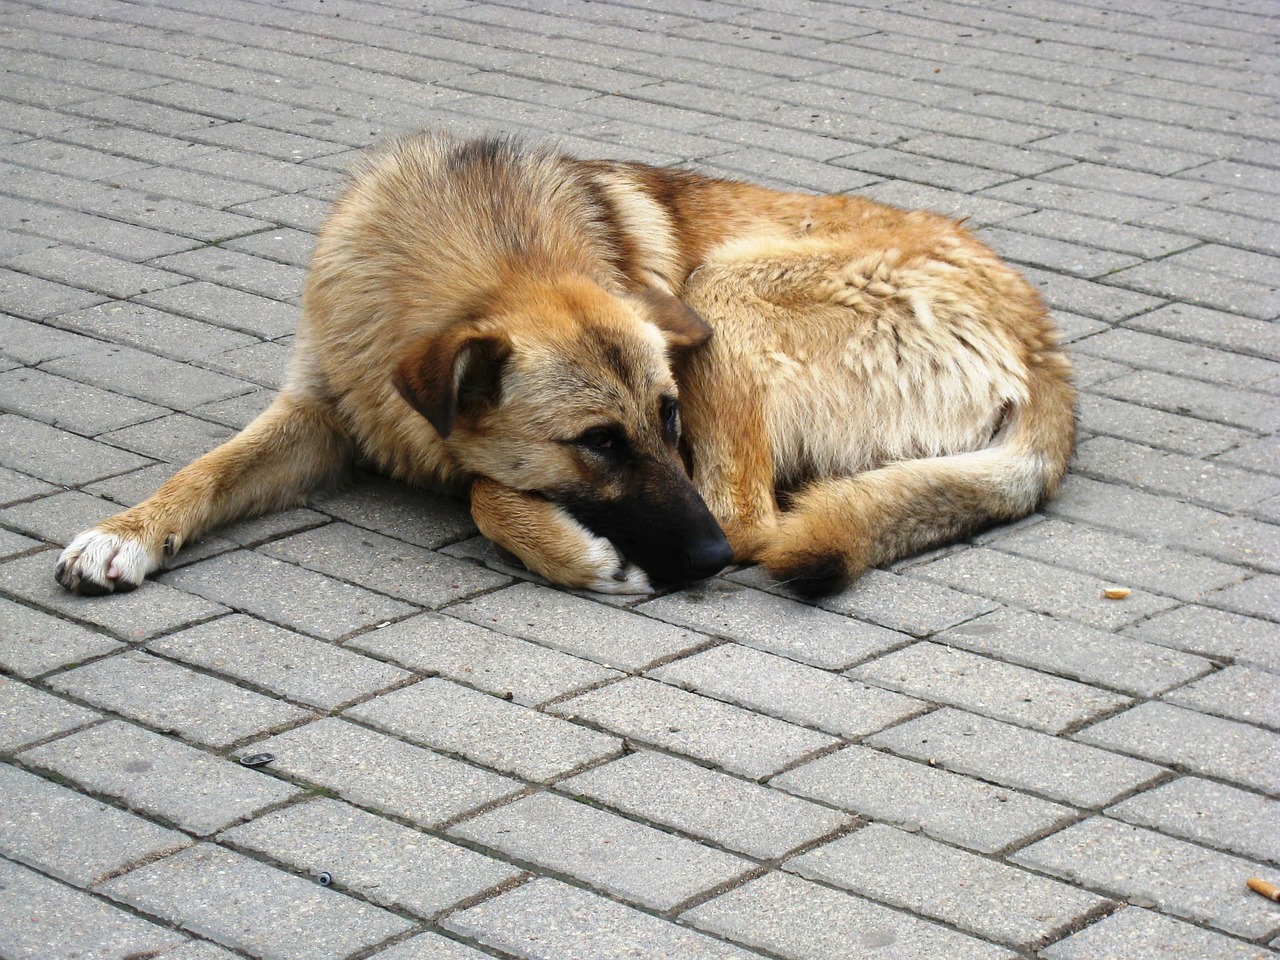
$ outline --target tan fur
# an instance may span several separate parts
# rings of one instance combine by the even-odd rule
[[[131,588],[160,564],[163,553],[222,522],[294,501],[357,453],[398,479],[468,493],[480,531],[555,583],[609,590],[646,590],[648,579],[619,545],[592,531],[630,503],[661,513],[671,500],[673,539],[706,503],[741,562],[758,562],[805,594],[837,588],[865,569],[1025,514],[1056,491],[1072,447],[1074,398],[1069,369],[1040,299],[1024,280],[956,223],[928,213],[902,211],[856,197],[799,195],[640,165],[578,161],[551,153],[422,134],[375,151],[336,204],[317,241],[289,382],[277,402],[243,433],[179,473],[148,500],[76,538],[59,561],[60,582],[88,593]],[[662,419],[678,389],[689,487]],[[645,474],[623,474],[608,448],[614,433]],[[689,550],[714,566],[716,533],[703,531]]]

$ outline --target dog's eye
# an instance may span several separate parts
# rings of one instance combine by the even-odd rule
[[[670,438],[674,439],[678,431],[679,425],[679,408],[677,400],[672,397],[665,397],[661,399],[660,415],[665,431]]]
[[[577,443],[594,451],[611,455],[623,452],[626,446],[625,440],[617,431],[607,428],[595,428],[584,433],[578,438]]]

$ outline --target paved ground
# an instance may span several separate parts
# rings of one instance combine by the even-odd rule
[[[1274,442],[1280,404],[1278,20],[1271,0],[1016,0],[988,3],[614,0],[476,2],[0,0],[0,775],[0,955],[6,958],[547,958],[1234,958],[1276,957],[1280,909],[1243,887],[1251,875],[1280,879],[1280,703],[1280,463]],[[62,595],[51,578],[56,546],[248,422],[281,382],[312,234],[354,151],[392,131],[426,125],[464,132],[521,129],[585,154],[632,157],[963,214],[1047,293],[1078,361],[1083,437],[1066,493],[1039,517],[881,572],[816,608],[786,598],[751,570],[640,604],[567,595],[500,565],[457,505],[368,479],[298,509],[219,532],[140,592],[92,601]],[[236,761],[265,751],[276,761],[258,769]],[[1126,600],[1102,599],[1107,584],[1133,588]]]

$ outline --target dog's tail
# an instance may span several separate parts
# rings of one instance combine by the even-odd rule
[[[756,558],[772,576],[803,596],[815,596],[839,590],[869,567],[882,565],[966,536],[993,524],[1025,517],[1057,491],[1071,455],[1074,439],[1074,400],[1070,364],[1056,346],[1047,345],[1029,356],[1026,400],[1010,408],[1005,423],[987,448],[962,454],[900,461],[850,477],[821,479],[801,490]]]

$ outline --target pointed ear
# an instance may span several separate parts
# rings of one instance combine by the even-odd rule
[[[644,306],[647,318],[662,330],[670,350],[676,353],[702,346],[712,337],[713,329],[705,320],[678,298],[651,287],[645,287],[636,291],[635,295]]]
[[[393,382],[403,398],[430,422],[443,440],[451,434],[458,411],[475,409],[486,401],[496,403],[500,396],[502,366],[511,352],[510,342],[499,333],[482,333],[467,325],[451,327],[419,343],[405,355],[393,372]]]

